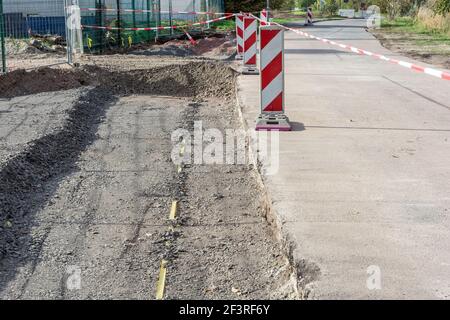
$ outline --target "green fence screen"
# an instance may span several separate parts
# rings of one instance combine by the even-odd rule
[[[224,13],[224,0],[179,0],[79,0],[79,4],[81,11],[81,15],[82,25],[89,26],[112,27],[118,28],[118,30],[110,30],[87,28],[83,28],[83,37],[86,49],[86,52],[100,52],[106,49],[117,47],[127,47],[133,44],[152,42],[158,39],[182,33],[181,30],[136,31],[122,30],[120,28],[134,28],[167,26],[178,25],[186,25],[222,16],[218,14],[205,15],[193,14],[193,12],[199,12]],[[204,27],[189,28],[190,30],[194,29],[199,30]]]
[[[31,54],[19,56],[14,51],[6,52],[12,43],[18,43],[24,46],[29,45],[31,35],[54,35],[66,37],[66,21],[64,7],[71,5],[79,5],[81,12],[81,24],[85,26],[104,27],[114,27],[118,30],[109,30],[84,27],[82,38],[86,53],[100,53],[108,49],[129,47],[134,44],[155,42],[153,41],[184,33],[181,29],[170,29],[154,31],[138,31],[122,30],[122,28],[130,28],[153,27],[180,25],[185,26],[198,22],[223,16],[224,0],[0,0],[0,73],[25,67],[22,61],[27,60],[28,68],[50,64],[38,54]],[[52,63],[67,61],[62,55],[53,55]],[[205,29],[207,25],[188,28],[189,32],[194,32]],[[194,12],[208,12],[212,14],[194,14]],[[33,59],[33,63],[29,63]]]

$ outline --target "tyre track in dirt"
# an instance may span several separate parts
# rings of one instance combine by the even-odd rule
[[[3,228],[1,239],[1,265],[0,270],[2,271],[1,284],[9,282],[15,275],[15,270],[25,265],[29,265],[29,272],[33,274],[44,243],[51,229],[51,224],[42,229],[38,237],[32,238],[30,236],[34,218],[37,212],[44,207],[65,175],[73,171],[73,166],[76,159],[85,146],[95,139],[96,125],[110,99],[94,89],[86,94],[74,108],[70,110],[68,119],[63,129],[34,141],[26,150],[12,158],[0,171],[0,176],[3,183],[0,187],[0,195],[1,207],[0,224]],[[20,287],[17,297],[21,297],[28,283],[27,278]],[[90,104],[86,100],[94,100],[97,109],[92,109]],[[72,141],[72,145],[63,143],[63,141]]]
[[[15,98],[0,100],[0,166],[11,157],[23,150],[28,142],[38,139],[59,129],[67,116],[67,111],[62,108],[60,102],[62,98],[56,97],[55,93],[50,92],[48,93],[43,93],[22,98]],[[82,92],[79,90],[64,91],[60,94],[63,99],[75,101]],[[60,112],[54,112],[57,108]]]
[[[89,194],[89,199],[85,202],[87,207],[86,214],[77,223],[81,228],[75,239],[73,246],[74,252],[71,256],[71,262],[79,259],[79,251],[83,249],[83,244],[86,242],[87,230],[91,224],[100,206],[101,194],[101,190],[97,187]],[[99,160],[101,171],[107,167],[104,158],[111,143],[111,139],[112,129],[109,121],[107,127],[108,132],[104,145],[103,152]],[[61,277],[60,289],[61,293],[61,298],[64,299],[67,297],[67,283],[69,275],[67,274]],[[70,194],[70,201],[74,201],[73,195],[77,194],[82,188],[82,184],[85,179],[80,179],[73,190]],[[115,114],[113,110],[108,118],[114,119]],[[92,174],[91,177],[95,175],[96,174]]]

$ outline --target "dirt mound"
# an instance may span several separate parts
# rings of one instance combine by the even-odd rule
[[[233,54],[235,49],[235,45],[231,38],[227,37],[221,38],[213,37],[209,37],[211,38],[206,38],[198,40],[196,45],[193,45],[191,48],[194,54],[198,55],[209,56],[225,56],[223,55],[229,56]]]
[[[7,98],[32,94],[76,88],[86,85],[101,85],[105,90],[118,95],[140,94],[163,95],[181,97],[228,97],[233,95],[233,89],[235,78],[235,73],[231,68],[222,63],[204,62],[194,62],[185,64],[176,64],[144,70],[128,71],[106,69],[95,66],[85,66],[79,69],[66,70],[47,68],[43,68],[29,72],[21,70],[12,72],[0,78],[0,98]]]
[[[235,50],[235,44],[230,34],[224,37],[218,37],[214,36],[196,39],[196,44],[191,43],[189,40],[177,39],[171,40],[162,44],[153,45],[149,47],[142,46],[130,53],[138,55],[176,56],[179,57],[195,56],[216,57],[231,56]]]
[[[50,53],[64,53],[66,48],[62,45],[64,41],[62,37],[56,36],[39,36],[37,35],[30,39],[6,39],[5,43],[7,55],[11,57],[18,55],[36,55]]]
[[[0,77],[0,98],[9,98],[13,97],[39,93],[42,92],[47,92],[65,90],[76,88],[89,84],[91,77],[86,73],[82,71],[77,71],[47,68],[43,68],[30,71],[20,70],[14,71]]]
[[[224,64],[207,62],[196,62],[192,63],[173,65],[146,70],[131,71],[124,73],[113,72],[101,77],[102,81],[105,81],[104,85],[114,85],[113,89],[119,94],[146,94],[163,95],[181,97],[228,97],[233,94],[233,90],[235,78],[235,74],[233,70]]]
[[[162,45],[155,45],[149,48],[143,48],[130,52],[133,54],[139,55],[158,56],[171,56],[184,57],[193,55],[192,49],[190,50],[188,41],[177,40],[173,40]]]

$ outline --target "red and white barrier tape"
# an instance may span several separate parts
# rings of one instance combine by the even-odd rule
[[[191,35],[187,32],[185,32],[185,33],[192,45],[196,45],[197,43]]]
[[[148,13],[177,14],[198,15],[230,15],[235,13],[227,13],[213,12],[191,11],[160,11],[156,10],[134,9],[136,10],[130,9],[124,9],[102,8],[80,8],[80,11],[84,11],[99,12],[99,11],[106,12],[112,12],[143,13]]]
[[[163,30],[178,29],[189,28],[189,27],[202,25],[228,19],[234,17],[234,14],[227,16],[200,22],[195,23],[187,25],[171,26],[162,27],[164,26],[156,27],[150,27],[124,28],[114,27],[98,26],[82,25],[82,28],[94,29],[107,30],[113,30],[134,31],[144,31]]]
[[[370,56],[375,58],[381,60],[393,63],[412,70],[416,71],[445,80],[450,80],[450,73],[431,68],[419,66],[409,62],[393,59],[380,54],[376,54],[369,51],[357,48],[349,45],[343,44],[330,40],[322,38],[312,35],[300,30],[287,27],[275,22],[271,22],[271,23],[282,27],[286,29],[294,32],[300,35],[313,39],[345,49],[349,50],[355,53],[362,55]],[[251,15],[254,17],[259,20],[260,20],[257,16]]]

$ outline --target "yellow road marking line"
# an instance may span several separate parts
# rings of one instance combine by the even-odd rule
[[[161,263],[157,285],[156,292],[156,299],[158,300],[162,300],[164,296],[165,284],[166,280],[167,268],[166,268],[168,261],[167,261],[163,259]],[[170,212],[169,217],[170,220],[175,220],[176,218],[178,201],[173,201],[172,203]],[[180,155],[184,155],[185,149],[185,142],[183,139],[183,145],[180,149]],[[182,165],[178,165],[177,169],[178,173],[181,173],[182,169]],[[173,231],[173,229],[171,226],[170,230]]]
[[[177,201],[173,201],[171,207],[169,218],[171,220],[175,220],[177,211]]]
[[[156,299],[158,300],[162,300],[164,296],[164,292],[166,279],[167,269],[166,267],[168,262],[167,261],[163,259],[161,262],[158,281],[156,291]]]

